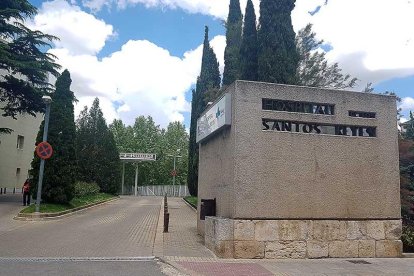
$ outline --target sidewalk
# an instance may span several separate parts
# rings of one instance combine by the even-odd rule
[[[283,260],[240,260],[218,259],[207,249],[204,246],[203,238],[197,234],[196,223],[196,212],[190,207],[180,198],[168,198],[168,202],[170,217],[170,222],[169,233],[164,233],[163,238],[163,256],[158,256],[181,272],[181,274],[173,273],[167,273],[167,275],[192,275],[223,276],[232,275],[236,276],[247,275],[256,275],[260,276],[275,275],[291,276],[302,275],[389,275],[414,275],[414,259],[410,258],[394,259],[334,259],[300,260],[291,259]]]
[[[163,253],[165,257],[175,257],[173,259],[179,259],[180,257],[206,258],[216,258],[204,245],[204,239],[197,234],[196,223],[196,212],[190,207],[180,198],[168,198],[168,208],[170,216],[169,232],[164,234]]]

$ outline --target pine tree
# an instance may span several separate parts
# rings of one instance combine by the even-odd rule
[[[196,142],[196,136],[197,120],[205,108],[206,106],[206,99],[212,99],[218,94],[216,94],[220,87],[221,80],[220,78],[219,65],[215,54],[209,43],[208,36],[208,27],[205,27],[205,33],[201,72],[196,85],[196,90],[192,92],[192,106],[190,132],[189,150],[188,169],[188,184],[189,190],[192,195],[197,195],[198,189],[198,161],[199,153],[198,146]]]
[[[295,0],[262,0],[260,4],[260,14],[258,36],[258,80],[266,82],[285,84],[296,84],[295,78],[299,59],[295,44],[295,33],[292,26],[291,13],[294,7]]]
[[[329,64],[326,58],[326,52],[314,51],[317,49],[324,43],[315,39],[316,35],[312,30],[312,25],[308,24],[305,28],[299,31],[296,40],[296,47],[297,47],[300,59],[297,70],[297,85],[316,87],[341,89],[348,88],[352,88],[356,85],[357,79],[348,74],[343,74],[341,69],[337,63]],[[364,92],[372,92],[373,89],[369,83],[364,90]]]
[[[243,17],[241,12],[239,0],[230,0],[229,11],[228,18],[226,24],[226,46],[224,56],[224,62],[225,64],[223,76],[223,86],[227,86],[235,81],[240,78],[240,52],[242,32],[242,23]]]
[[[0,67],[2,78],[0,78],[0,102],[3,106],[0,111],[0,115],[14,117],[20,113],[27,113],[35,116],[36,112],[44,112],[44,105],[42,101],[42,96],[53,92],[53,86],[49,84],[48,79],[50,73],[57,77],[60,74],[56,71],[60,66],[55,63],[55,57],[49,53],[44,53],[43,48],[50,47],[49,43],[58,38],[43,33],[39,31],[34,31],[28,28],[24,24],[26,19],[31,18],[37,14],[37,9],[26,0],[0,0]],[[0,128],[0,132],[8,130]]]
[[[81,113],[77,123],[77,149],[79,161],[79,180],[87,182],[96,182],[100,187],[102,192],[114,194],[118,192],[120,186],[121,166],[119,158],[119,154],[114,137],[107,125],[100,107],[98,98],[96,98],[89,112],[86,107]]]
[[[74,119],[74,105],[75,97],[73,93],[70,89],[71,81],[70,74],[66,69],[57,80],[55,85],[56,89],[52,96],[48,136],[48,141],[52,146],[54,151],[52,157],[46,161],[42,189],[42,198],[45,202],[66,204],[74,197],[74,185],[77,174],[77,157],[75,149],[76,131]],[[38,177],[40,160],[36,155],[32,162],[32,172],[34,184],[38,184]],[[40,127],[37,138],[37,143],[42,142],[44,121]],[[36,196],[36,186],[33,191]]]
[[[246,8],[243,31],[242,42],[240,52],[240,69],[241,79],[245,80],[254,81],[258,81],[258,47],[256,21],[256,16],[253,4],[251,0],[248,0]]]

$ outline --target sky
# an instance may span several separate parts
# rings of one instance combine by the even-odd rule
[[[85,105],[91,106],[94,98],[98,96],[107,123],[120,118],[127,125],[133,124],[137,116],[153,116],[155,122],[164,128],[172,121],[181,121],[189,128],[191,105],[191,91],[194,87],[201,68],[202,44],[204,37],[204,25],[210,28],[210,42],[219,60],[221,73],[224,65],[225,31],[223,23],[227,16],[229,0],[28,0],[39,9],[38,14],[32,19],[26,22],[30,27],[61,38],[48,51],[56,56],[61,67],[70,71],[73,82],[71,87],[78,101],[75,107],[75,116],[79,114]],[[324,40],[329,62],[338,62],[343,71],[359,79],[357,90],[361,91],[368,83],[372,83],[376,93],[395,92],[401,99],[399,106],[407,119],[409,110],[414,110],[414,0],[296,0],[296,6],[292,13],[292,23],[296,32],[310,23],[314,25],[313,29],[317,34],[317,38]],[[258,19],[260,0],[253,0]],[[240,0],[243,13],[248,0]]]

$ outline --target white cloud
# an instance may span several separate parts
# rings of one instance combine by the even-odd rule
[[[76,5],[63,0],[55,0],[44,3],[33,23],[34,27],[48,33],[58,36],[62,39],[51,52],[59,57],[59,63],[70,70],[73,81],[72,89],[80,101],[77,108],[78,112],[86,104],[90,105],[96,95],[100,98],[104,113],[109,122],[119,117],[129,124],[139,115],[150,115],[163,126],[174,120],[184,121],[183,114],[189,111],[190,105],[185,99],[185,93],[194,85],[201,66],[202,46],[187,52],[182,58],[173,56],[167,51],[148,41],[129,41],[118,51],[100,60],[95,56],[114,34],[112,26],[83,11]],[[414,16],[414,5],[404,0],[360,0],[329,0],[328,5],[324,5],[325,0],[297,0],[292,19],[295,30],[299,30],[309,22],[313,23],[316,33],[334,48],[327,54],[330,61],[337,61],[344,70],[361,79],[361,87],[367,82],[379,82],[395,77],[414,75]],[[105,6],[110,7],[126,8],[130,5],[143,4],[148,7],[179,8],[191,13],[202,13],[223,19],[227,16],[229,0],[83,0],[84,4],[97,11]],[[211,42],[220,63],[220,71],[223,72],[225,40],[225,36],[216,36]],[[412,98],[405,98],[401,105],[404,109],[413,108]],[[320,5],[320,11],[314,16],[309,15]],[[259,0],[254,0],[258,18]],[[240,0],[243,12],[247,0]]]
[[[56,0],[49,2],[44,2],[40,8],[39,13],[31,23],[31,27],[46,33],[57,36],[61,39],[55,42],[56,48],[64,48],[73,54],[96,54],[105,46],[105,42],[114,34],[112,26],[83,11],[77,6],[71,4],[64,0]]]
[[[361,79],[361,87],[367,82],[378,82],[393,78],[414,75],[414,28],[414,2],[405,0],[366,0],[362,1],[354,0],[329,0],[327,5],[324,5],[325,0],[299,0],[292,15],[295,29],[300,29],[309,22],[314,23],[314,30],[319,38],[323,39],[332,46],[333,50],[328,53],[328,58],[332,61],[338,61],[344,70]],[[320,11],[315,16],[311,16],[308,12],[321,5]]]
[[[100,60],[96,56],[112,33],[112,27],[91,15],[81,11],[78,7],[62,0],[56,0],[44,4],[38,15],[34,19],[34,27],[41,30],[61,37],[62,41],[56,44],[56,48],[50,50],[49,52],[57,56],[62,67],[69,70],[73,81],[71,87],[79,101],[75,107],[76,115],[86,106],[91,106],[94,98],[99,97],[101,106],[107,121],[111,122],[118,117],[128,124],[132,124],[139,115],[151,115],[157,123],[164,127],[171,121],[184,121],[184,113],[190,111],[190,103],[186,101],[185,94],[194,84],[199,74],[201,65],[202,44],[196,49],[186,52],[183,58],[173,56],[166,50],[146,40],[135,41],[131,40],[124,44],[120,50]],[[211,44],[217,52],[222,72],[224,63],[225,36],[218,36],[212,39]],[[80,24],[85,24],[86,21],[88,25],[83,32],[68,32],[68,30],[77,30]],[[68,18],[63,25],[57,18],[62,16]],[[83,43],[90,40],[94,40],[94,44]],[[87,40],[84,36],[90,36]]]
[[[292,16],[293,25],[296,32],[308,23],[314,23],[314,30],[321,39],[330,44],[334,49],[327,54],[328,59],[333,62],[339,62],[344,71],[359,78],[361,88],[368,82],[376,83],[396,77],[402,77],[414,75],[414,38],[414,2],[405,0],[346,0],[297,0]],[[227,17],[229,0],[83,0],[83,4],[95,10],[99,10],[105,6],[110,7],[114,5],[120,9],[139,4],[149,7],[156,7],[176,9],[180,8],[190,13],[200,13],[223,19]],[[258,19],[260,0],[253,0]],[[314,12],[319,5],[321,10],[313,16],[309,12]],[[248,0],[241,0],[242,12]]]
[[[410,111],[410,110],[414,111],[414,98],[410,97],[405,97],[407,98],[403,98],[400,104],[399,108],[400,108],[404,111]]]
[[[124,9],[130,6],[141,4],[149,8],[156,7],[175,9],[179,8],[184,10],[190,13],[199,13],[212,16],[218,18],[222,19],[226,19],[228,14],[228,9],[230,0],[82,0],[83,5],[89,8],[94,11],[98,11],[105,7],[110,8],[115,5],[119,9]],[[240,0],[241,7],[243,14],[246,6],[247,0]],[[259,9],[259,0],[253,0],[257,12]]]
[[[49,51],[59,58],[59,63],[70,71],[73,82],[71,87],[79,101],[76,107],[76,115],[80,112],[85,105],[90,106],[94,98],[99,96],[104,114],[108,122],[112,122],[116,118],[121,118],[126,124],[132,124],[139,115],[151,115],[157,123],[164,127],[171,121],[184,121],[184,113],[190,111],[190,103],[185,100],[185,93],[194,85],[201,67],[202,44],[196,49],[185,53],[183,58],[171,56],[169,52],[146,40],[135,41],[131,40],[124,45],[120,51],[114,53],[110,56],[99,60],[94,55],[74,55],[65,49],[54,49]],[[224,36],[218,36],[212,39],[211,44],[215,50],[220,49],[220,52],[224,52],[225,40]],[[223,64],[223,56],[219,56],[220,64]]]

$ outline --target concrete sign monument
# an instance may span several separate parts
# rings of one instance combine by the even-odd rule
[[[239,258],[301,258],[354,257],[399,257],[402,251],[398,152],[396,110],[396,98],[391,96],[345,91],[241,81],[237,82],[227,88],[225,97],[229,102],[231,121],[219,130],[206,132],[198,139],[200,151],[199,168],[199,203],[198,232],[205,236],[205,245],[220,257]],[[220,100],[203,114],[199,121],[199,128],[211,114],[215,114]]]

